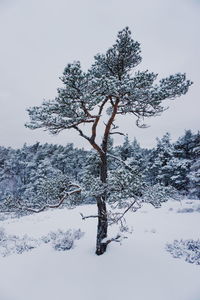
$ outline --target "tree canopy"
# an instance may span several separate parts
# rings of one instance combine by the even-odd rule
[[[133,72],[135,67],[142,61],[141,55],[140,44],[132,39],[130,31],[128,27],[119,32],[115,44],[104,54],[97,54],[94,58],[94,63],[87,72],[82,71],[80,61],[68,64],[65,68],[63,74],[60,78],[64,86],[58,89],[58,94],[55,99],[44,101],[41,106],[37,107],[29,108],[28,111],[31,121],[25,125],[31,129],[44,128],[54,134],[56,134],[65,129],[69,129],[73,128],[77,131],[90,142],[94,144],[96,136],[96,129],[105,107],[106,113],[111,116],[110,123],[113,123],[116,115],[119,114],[123,115],[130,114],[136,117],[136,122],[137,126],[144,127],[144,118],[159,115],[164,111],[163,100],[168,99],[173,99],[186,93],[192,82],[186,79],[186,75],[179,73],[160,80],[159,82],[156,81],[158,74],[147,71],[139,71]],[[80,124],[90,123],[92,127],[91,136],[86,136],[80,128]],[[104,138],[107,138],[106,130]]]

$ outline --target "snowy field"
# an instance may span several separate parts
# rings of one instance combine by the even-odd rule
[[[80,212],[85,215],[95,213],[97,208],[92,205],[78,207],[72,210],[66,208],[48,211],[33,215],[23,217],[19,219],[8,219],[0,222],[0,227],[3,227],[8,234],[15,234],[21,236],[25,234],[38,239],[51,231],[74,229],[81,229],[85,234],[80,240],[76,240],[73,249],[66,251],[56,251],[48,244],[44,244],[31,251],[20,254],[14,254],[4,257],[0,256],[0,300],[109,300],[200,300],[200,265],[188,263],[184,259],[174,258],[166,249],[166,243],[172,243],[176,239],[200,239],[200,212],[191,210],[197,203],[200,207],[200,201],[196,201],[194,205],[190,200],[184,200],[180,202],[172,202],[164,203],[160,209],[156,209],[149,205],[145,205],[137,212],[127,214],[127,222],[133,229],[133,234],[128,234],[128,238],[123,240],[122,244],[111,242],[105,255],[99,256],[94,255],[95,249],[96,219],[90,219],[83,221],[80,216]],[[111,235],[116,233],[116,227],[109,230]]]

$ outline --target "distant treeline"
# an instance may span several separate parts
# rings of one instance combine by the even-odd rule
[[[77,149],[71,144],[67,144],[66,146],[37,143],[31,146],[24,145],[21,149],[16,150],[11,148],[0,147],[0,200],[3,201],[10,198],[22,199],[31,203],[37,203],[38,199],[38,188],[43,180],[54,180],[60,175],[66,175],[75,181],[81,184],[88,172],[91,176],[98,177],[98,166],[99,162],[97,154],[93,151],[87,151],[83,149]],[[110,143],[110,148],[109,152],[111,157],[117,156],[118,161],[123,161],[130,166],[135,168],[144,182],[153,185],[158,183],[164,186],[171,186],[182,194],[195,198],[200,198],[200,133],[193,133],[189,130],[175,142],[173,144],[170,139],[170,134],[166,133],[161,139],[157,139],[157,144],[155,148],[151,149],[142,149],[136,139],[130,141],[126,135],[124,142],[121,146],[113,147],[111,139]],[[112,170],[112,158],[109,162]]]

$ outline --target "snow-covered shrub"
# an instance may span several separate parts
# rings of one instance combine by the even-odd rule
[[[74,245],[74,242],[75,240],[79,240],[83,235],[84,234],[80,229],[76,230],[70,230],[72,229],[65,231],[65,232],[59,229],[55,232],[51,232],[47,235],[42,237],[42,241],[46,243],[50,243],[55,250],[59,251],[63,251],[71,249]]]
[[[185,205],[177,210],[177,213],[187,213],[200,212],[200,202],[197,200],[192,201],[187,203],[185,203]]]
[[[194,212],[194,209],[190,207],[187,207],[179,209],[176,211],[179,213],[190,213]]]
[[[199,265],[200,265],[200,240],[195,240],[191,239],[185,240],[180,239],[182,240],[176,240],[171,244],[167,244],[166,247],[167,251],[169,251],[174,258],[181,258],[185,259],[185,261]]]
[[[0,230],[0,242],[4,240],[5,236],[5,232],[4,228],[1,227]]]
[[[31,250],[39,246],[40,245],[40,241],[37,240],[29,237],[26,235],[25,235],[21,237],[14,235],[10,235],[6,234],[4,229],[2,228],[0,228],[0,255],[5,256],[7,256],[11,254],[21,254],[24,252],[30,251]]]
[[[186,207],[178,210],[177,212],[180,213],[187,213],[200,212],[200,204],[199,206],[193,207]]]
[[[0,255],[5,257],[11,254],[21,254],[24,252],[30,251],[44,243],[49,243],[54,249],[59,251],[63,251],[71,249],[74,245],[74,240],[78,240],[82,237],[84,233],[79,229],[77,230],[70,230],[72,229],[65,231],[60,230],[53,232],[51,232],[45,236],[41,238],[37,239],[32,238],[26,235],[20,237],[16,235],[10,235],[6,234],[4,228],[0,228]]]

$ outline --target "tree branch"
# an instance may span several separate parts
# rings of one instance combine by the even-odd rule
[[[73,126],[74,129],[77,130],[82,137],[89,141],[89,142],[95,150],[97,150],[100,156],[102,156],[104,154],[103,151],[99,145],[94,141],[92,141],[90,137],[86,136],[80,128],[77,127],[79,126]]]
[[[120,242],[121,235],[120,237],[119,233],[115,238],[107,238],[103,239],[101,243],[107,245],[112,242],[114,241],[115,242]]]
[[[84,220],[88,218],[98,218],[99,216],[98,215],[94,215],[84,216],[81,212],[80,214],[82,218],[82,220]]]
[[[128,207],[121,215],[116,221],[117,224],[124,216],[133,206],[137,201],[138,200],[134,200]]]
[[[117,134],[124,136],[125,136],[125,134],[121,132],[110,132],[110,135]]]
[[[72,191],[66,192],[65,194],[60,200],[57,204],[52,205],[48,205],[48,204],[43,206],[42,208],[38,209],[36,209],[30,208],[24,205],[23,206],[19,200],[16,201],[18,206],[16,207],[21,209],[24,210],[25,210],[36,213],[39,213],[43,211],[48,208],[57,208],[61,206],[66,198],[67,197],[72,195],[76,193],[80,193],[82,189],[81,190],[80,186],[76,185],[72,184],[74,185],[70,185],[70,187],[76,187],[78,188]]]
[[[111,221],[110,225],[120,222],[121,222],[121,225],[123,225],[123,222],[125,214],[132,208],[133,208],[134,204],[137,203],[138,205],[138,206],[139,207],[135,208],[135,211],[141,207],[141,205],[140,207],[138,203],[136,198],[125,210],[123,213],[116,213],[115,212],[114,217],[110,218]],[[120,217],[117,217],[118,216]]]
[[[74,125],[73,128],[79,132],[80,136],[81,136],[90,142],[90,138],[86,135],[83,133],[83,132],[78,126]]]
[[[96,119],[93,124],[92,129],[92,134],[90,139],[93,144],[95,142],[96,134],[97,125],[98,125],[100,119],[104,106],[108,100],[108,97],[106,97],[104,101],[102,103],[99,108],[98,117],[97,115]]]
[[[107,155],[110,157],[111,157],[121,162],[125,167],[131,171],[135,171],[134,172],[136,171],[131,167],[124,161],[118,157],[114,155],[108,153]]]
[[[90,118],[96,118],[97,116],[92,115],[86,107],[84,102],[82,101],[80,101],[80,103],[85,114]]]
[[[114,102],[113,110],[111,116],[106,125],[105,132],[104,130],[104,135],[102,143],[102,148],[105,154],[107,151],[108,138],[109,136],[111,127],[115,118],[120,100],[121,99],[117,98],[115,104]]]

